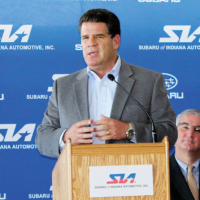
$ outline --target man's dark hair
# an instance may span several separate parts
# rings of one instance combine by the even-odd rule
[[[113,13],[105,9],[90,9],[92,10],[88,10],[80,19],[79,21],[78,28],[81,35],[81,31],[82,23],[87,22],[101,22],[106,23],[108,31],[108,33],[111,37],[112,38],[117,34],[121,35],[120,26],[120,22],[117,16]]]

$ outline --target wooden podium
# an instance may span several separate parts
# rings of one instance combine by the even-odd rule
[[[71,145],[70,140],[68,140],[55,166],[52,174],[53,184],[53,200],[91,200],[89,199],[98,200],[170,200],[170,193],[169,170],[169,146],[168,137],[166,136],[161,143],[152,143],[120,144],[88,145]],[[153,164],[153,179],[154,195],[152,196],[110,197],[90,198],[89,187],[89,166],[102,166],[125,165],[145,165],[148,164]]]

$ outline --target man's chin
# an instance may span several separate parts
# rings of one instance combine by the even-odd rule
[[[193,145],[186,145],[184,149],[189,152],[191,152],[195,150]]]
[[[94,62],[93,63],[89,63],[87,64],[91,70],[100,68],[100,63]]]

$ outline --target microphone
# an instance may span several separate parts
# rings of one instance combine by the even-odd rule
[[[107,76],[109,80],[113,81],[123,89],[136,104],[143,110],[150,120],[152,125],[152,135],[153,143],[157,142],[157,135],[154,122],[152,118],[144,107],[135,99],[129,94],[121,84],[116,81],[114,76],[112,74],[108,74],[108,76]]]

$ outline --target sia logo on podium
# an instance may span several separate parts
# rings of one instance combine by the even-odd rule
[[[107,181],[107,184],[116,184],[120,183],[118,184],[123,184],[127,183],[130,178],[130,183],[134,183],[135,178],[136,174],[137,173],[131,173],[131,174],[127,176],[128,177],[124,179],[125,175],[126,174],[110,174],[109,177],[113,180],[111,181]],[[116,178],[119,177],[118,179]]]

